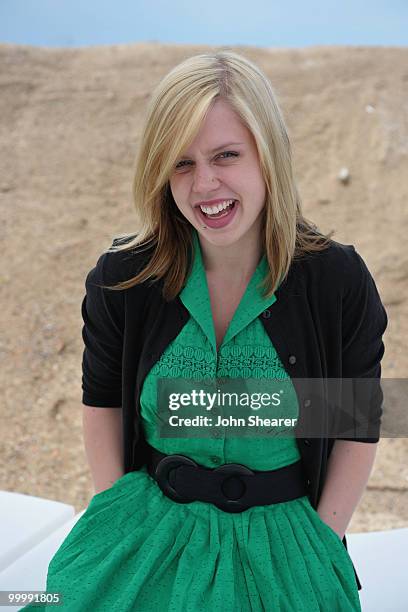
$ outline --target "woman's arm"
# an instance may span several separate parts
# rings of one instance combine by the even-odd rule
[[[336,533],[342,539],[353,514],[362,496],[372,469],[377,449],[378,443],[357,442],[348,440],[335,440],[333,448],[329,458],[327,475],[317,510],[319,515]]]
[[[102,408],[83,405],[83,430],[85,450],[90,467],[96,494],[112,486],[116,480],[124,475],[123,464],[122,419],[122,408]]]

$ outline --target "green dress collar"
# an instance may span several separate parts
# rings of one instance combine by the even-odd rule
[[[180,299],[201,328],[208,340],[215,353],[217,352],[215,331],[212,314],[210,298],[205,270],[203,262],[202,253],[197,231],[193,229],[193,245],[194,249],[192,269],[184,287],[179,295]],[[225,334],[219,349],[225,345],[244,328],[277,300],[275,294],[268,298],[263,297],[261,291],[257,286],[263,279],[267,271],[267,260],[264,254],[258,264],[250,280]]]

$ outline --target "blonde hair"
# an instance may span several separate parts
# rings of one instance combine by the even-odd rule
[[[168,183],[178,159],[194,139],[212,103],[219,99],[227,101],[253,135],[257,146],[261,169],[266,186],[266,199],[263,214],[263,251],[267,257],[269,270],[263,281],[265,296],[271,296],[287,275],[293,258],[298,258],[308,253],[322,250],[330,245],[333,231],[326,235],[319,232],[316,226],[304,218],[293,169],[290,141],[282,114],[270,83],[261,70],[248,59],[228,49],[192,56],[173,68],[159,83],[153,92],[147,110],[136,165],[133,187],[133,196],[139,224],[138,233],[120,237],[106,252],[153,249],[145,267],[134,277],[107,288],[114,289],[126,289],[142,282],[163,279],[163,297],[168,300],[174,299],[184,286],[191,263],[190,255],[193,244],[193,225],[179,212]]]

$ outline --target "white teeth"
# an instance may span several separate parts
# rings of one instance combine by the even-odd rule
[[[232,198],[231,200],[227,200],[218,204],[219,205],[211,206],[200,205],[201,210],[206,213],[209,214],[215,214],[225,209],[233,203],[234,201]]]

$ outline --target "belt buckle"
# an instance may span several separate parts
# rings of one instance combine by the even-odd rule
[[[221,510],[232,512],[241,512],[251,507],[251,505],[245,504],[242,501],[247,491],[246,485],[242,480],[240,481],[243,487],[243,490],[240,496],[234,499],[227,497],[223,488],[227,479],[234,477],[238,477],[241,475],[254,475],[255,472],[242,464],[230,463],[229,464],[225,464],[214,469],[214,472],[224,473],[226,477],[224,479],[220,484],[220,490],[224,497],[223,502],[214,504]]]
[[[168,455],[160,460],[155,469],[155,477],[158,484],[162,491],[171,499],[180,503],[188,503],[195,500],[190,500],[180,496],[180,495],[171,485],[168,479],[168,475],[171,469],[183,465],[188,465],[198,467],[197,463],[190,458],[182,455],[175,454],[171,455]]]

